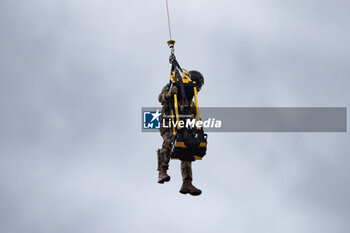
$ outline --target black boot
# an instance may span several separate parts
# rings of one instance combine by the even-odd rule
[[[202,192],[201,190],[196,188],[196,187],[192,185],[192,181],[189,179],[185,179],[183,182],[182,186],[179,192],[183,194],[187,194],[188,193],[194,196],[197,196],[201,194]]]
[[[165,149],[162,153],[160,149],[158,149],[157,152],[158,168],[157,170],[159,171],[158,178],[158,183],[162,184],[165,182],[171,181],[170,180],[170,176],[167,174],[168,166],[170,159],[169,152],[166,150]]]
[[[168,167],[166,166],[160,166],[159,171],[158,179],[158,183],[163,184],[165,182],[166,182],[170,181],[170,177],[167,173],[167,171]]]

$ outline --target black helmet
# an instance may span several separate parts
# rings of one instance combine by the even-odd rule
[[[195,81],[196,82],[198,91],[200,91],[201,88],[204,84],[204,79],[203,75],[199,72],[194,70],[191,71],[189,71],[190,79],[191,77],[192,81]]]

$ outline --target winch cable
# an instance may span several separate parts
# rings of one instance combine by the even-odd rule
[[[169,35],[171,41],[172,39],[171,29],[170,18],[169,9],[168,4],[168,0],[166,0],[166,4],[167,12],[168,21]]]
[[[169,7],[168,0],[166,0],[166,6],[168,22],[169,38],[170,38],[167,42],[168,45],[171,50],[171,54],[169,58],[169,63],[176,66],[179,66],[178,64],[176,65],[177,61],[176,61],[174,53],[175,53],[174,47],[175,43],[175,42],[172,38],[172,33],[170,19]],[[181,71],[181,68],[180,69]]]
[[[185,91],[184,86],[182,80],[182,73],[183,71],[181,67],[177,61],[175,55],[175,50],[174,48],[175,42],[172,38],[171,25],[170,20],[169,7],[168,0],[166,0],[167,16],[168,20],[168,24],[169,34],[170,40],[166,42],[171,50],[171,54],[169,58],[169,63],[172,65],[171,70],[171,75],[174,71],[176,74],[176,69],[179,69],[180,71],[180,77],[179,81],[180,87],[180,91],[182,95],[182,100],[185,106],[188,106],[188,102],[186,98],[185,97]],[[173,84],[170,80],[170,87],[174,86],[173,85]]]

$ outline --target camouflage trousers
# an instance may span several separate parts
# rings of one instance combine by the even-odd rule
[[[162,135],[163,141],[162,148],[160,152],[162,159],[161,166],[168,168],[170,159],[171,143],[171,131],[168,129],[161,128],[160,131],[161,137]],[[192,182],[192,162],[189,162],[181,161],[181,172],[183,181],[186,180],[191,180]]]

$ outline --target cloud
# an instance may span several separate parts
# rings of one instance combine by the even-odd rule
[[[158,92],[167,81],[169,73],[165,3],[106,1],[16,1],[0,3],[0,107],[0,206],[0,228],[2,232],[165,232],[178,232],[185,229],[192,232],[325,232],[348,232],[348,158],[348,134],[209,134],[208,154],[203,161],[194,163],[194,184],[203,190],[203,195],[195,198],[178,194],[181,183],[179,164],[174,160],[170,165],[171,183],[164,185],[156,184],[156,150],[162,143],[160,135],[140,133],[140,107],[156,106]],[[201,106],[349,106],[348,29],[347,4],[342,1],[325,2],[307,1],[261,2],[252,0],[243,2],[234,1],[170,2],[177,59],[184,68],[201,70],[207,80],[199,96]]]

